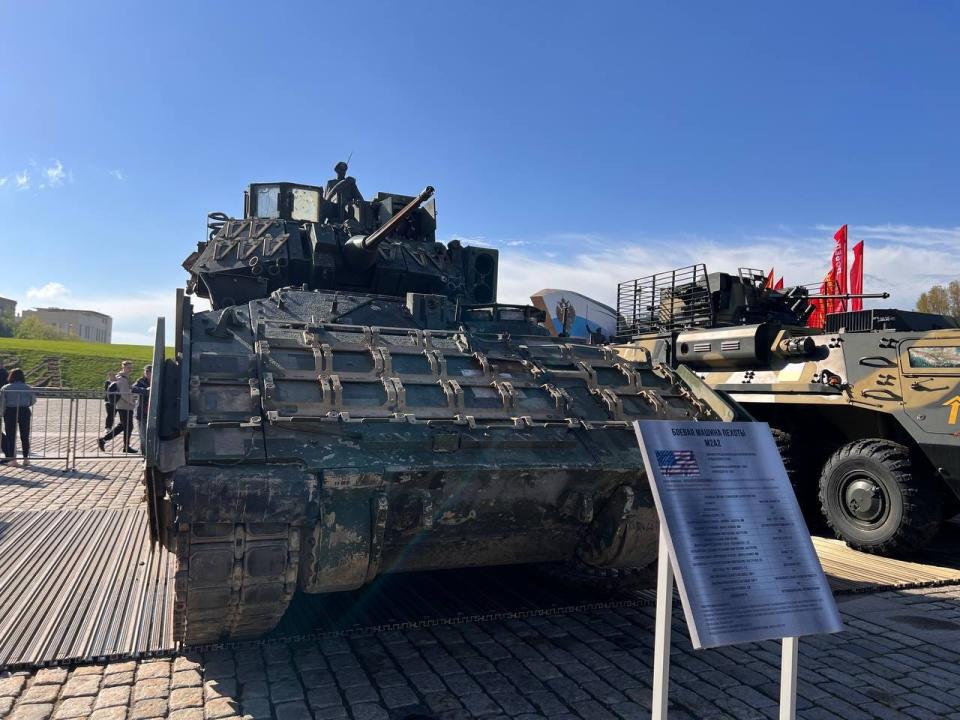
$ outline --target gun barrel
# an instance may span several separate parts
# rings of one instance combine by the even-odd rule
[[[379,228],[369,235],[364,238],[362,242],[362,248],[367,251],[371,251],[377,247],[404,219],[417,209],[433,195],[435,189],[431,186],[427,186],[418,196],[411,201]]]
[[[886,299],[891,296],[887,291],[880,293],[852,293],[830,294],[811,294],[806,297],[811,300],[832,299]]]

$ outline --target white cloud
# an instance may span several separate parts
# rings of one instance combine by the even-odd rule
[[[61,283],[57,282],[49,282],[39,288],[35,287],[29,288],[26,293],[26,297],[30,300],[48,302],[66,299],[70,294],[69,289]]]
[[[47,184],[51,187],[58,187],[62,184],[66,175],[62,164],[59,160],[55,160],[54,164],[44,170],[47,180]]]
[[[16,184],[18,190],[24,190],[29,189],[30,185],[30,179],[29,174],[27,170],[23,170],[22,172],[15,174],[15,178]]]
[[[0,177],[0,187],[2,187],[6,185],[8,181],[8,177],[4,176]]]
[[[124,181],[125,177],[122,171],[118,169],[113,169],[109,171],[110,175],[119,181]]]
[[[616,283],[695,263],[704,263],[709,272],[723,271],[735,274],[740,266],[766,270],[774,266],[777,276],[784,275],[786,285],[819,283],[829,267],[834,227],[829,234],[813,233],[791,236],[745,237],[722,241],[700,238],[649,239],[637,242],[607,240],[593,236],[577,238],[577,242],[562,244],[573,249],[570,253],[544,253],[501,247],[498,299],[502,302],[527,302],[531,292],[547,287],[573,290],[616,306]],[[920,293],[932,285],[960,277],[960,264],[955,249],[960,243],[960,230],[948,228],[920,228],[878,225],[857,227],[850,239],[865,239],[865,292],[890,292],[890,299],[866,301],[866,307],[897,307],[912,309]],[[588,251],[579,244],[585,242],[590,244]]]

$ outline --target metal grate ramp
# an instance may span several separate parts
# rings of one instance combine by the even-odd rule
[[[860,593],[955,584],[960,584],[960,545],[955,544],[954,533],[948,526],[940,535],[933,546],[919,556],[908,561],[863,553],[850,548],[840,540],[813,537],[814,545],[827,578],[835,594]]]
[[[141,655],[172,649],[173,556],[150,542],[145,507],[107,509],[0,512],[0,665],[38,665],[130,655]]]

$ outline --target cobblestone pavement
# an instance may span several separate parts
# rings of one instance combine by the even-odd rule
[[[649,717],[653,608],[622,609],[386,632],[368,636],[270,644],[145,661],[46,669],[0,677],[0,716],[24,719],[91,717],[97,720],[170,717],[179,720],[218,718],[352,718],[359,720],[414,718],[557,718],[620,719]],[[960,718],[960,622],[960,586],[840,599],[847,630],[839,635],[803,638],[800,645],[799,717],[811,720],[842,717],[846,720]],[[672,719],[775,718],[778,711],[779,643],[771,642],[696,652],[691,649],[679,612],[676,617],[671,676]]]
[[[143,488],[139,480],[142,474],[142,462],[134,458],[106,458],[98,460],[77,460],[77,470],[65,472],[62,461],[38,460],[29,468],[0,465],[0,512],[31,510],[82,509],[137,507],[143,498]]]

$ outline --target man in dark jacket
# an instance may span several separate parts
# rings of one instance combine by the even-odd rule
[[[98,445],[101,451],[105,451],[105,443],[122,434],[123,438],[123,452],[132,454],[140,452],[129,445],[133,426],[133,414],[136,409],[136,399],[132,391],[129,375],[133,367],[133,361],[126,360],[121,363],[121,369],[115,380],[117,397],[115,405],[119,422],[114,428],[98,439]]]
[[[2,359],[0,359],[0,388],[1,388],[8,383],[9,375]],[[6,435],[4,431],[0,430],[0,449],[5,448],[6,446]]]
[[[145,454],[145,443],[148,405],[152,373],[152,365],[146,365],[143,369],[143,374],[134,384],[131,389],[134,394],[138,396],[138,400],[136,414],[140,444],[140,450],[141,454]]]
[[[115,384],[116,378],[116,373],[108,372],[104,384],[104,389],[105,427],[108,430],[112,428],[114,423],[116,403],[116,388]]]

